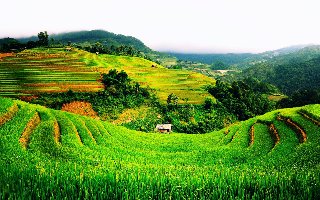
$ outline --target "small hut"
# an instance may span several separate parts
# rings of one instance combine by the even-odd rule
[[[172,130],[172,124],[158,124],[156,127],[156,129],[158,132],[165,133],[170,133]]]

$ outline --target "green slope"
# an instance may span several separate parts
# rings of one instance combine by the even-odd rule
[[[300,108],[278,110],[231,126],[227,129],[202,135],[144,133],[130,130],[93,119],[64,112],[47,109],[43,107],[6,99],[0,99],[1,115],[0,119],[7,118],[0,128],[0,199],[32,198],[45,199],[49,198],[60,199],[64,198],[71,199],[79,198],[92,199],[200,199],[284,199],[318,199],[320,186],[320,169],[319,120],[320,116],[319,105],[312,105]],[[15,105],[19,109],[12,109]]]
[[[34,49],[26,50],[19,53],[10,55],[1,59],[0,62],[0,96],[8,96],[31,95],[43,92],[62,92],[71,89],[75,91],[95,92],[103,90],[103,84],[99,82],[100,74],[92,69],[92,67],[87,66],[85,62],[81,62],[76,51],[68,51],[63,48],[38,48]]]
[[[102,30],[92,30],[90,31],[76,31],[64,33],[54,34],[50,35],[49,39],[53,38],[55,42],[58,43],[68,44],[70,42],[80,44],[89,45],[93,45],[97,42],[101,43],[102,45],[107,46],[109,47],[113,45],[116,46],[124,45],[128,46],[132,46],[136,49],[140,51],[147,52],[151,51],[151,49],[144,45],[145,44],[136,38],[131,36],[127,36],[106,31]],[[39,37],[35,36],[31,36],[33,37],[25,38],[18,38],[19,41],[25,43],[29,41],[37,41]]]
[[[104,55],[96,55],[81,51],[83,53],[79,56],[83,57],[85,62],[98,68],[98,71],[106,73],[111,69],[116,69],[119,71],[124,70],[134,81],[138,82],[143,86],[148,86],[156,91],[157,94],[160,99],[165,102],[168,96],[172,93],[176,94],[181,99],[181,103],[183,103],[182,99],[188,99],[188,102],[198,104],[204,102],[206,96],[210,96],[208,92],[206,91],[205,86],[210,84],[214,84],[215,80],[199,73],[183,70],[168,69],[151,61],[135,57],[124,56]]]
[[[276,56],[270,56],[270,58],[262,60],[253,62],[254,64],[250,68],[246,69],[242,72],[241,76],[248,77],[253,77],[258,79],[272,84],[276,86],[283,92],[287,94],[291,94],[297,90],[316,89],[320,88],[320,46],[309,46],[311,47],[306,47],[294,52],[282,55]]]
[[[138,82],[144,87],[149,87],[155,90],[159,98],[165,102],[168,96],[173,92],[182,99],[188,99],[190,103],[200,103],[204,102],[206,96],[210,96],[208,92],[205,90],[204,86],[216,83],[213,79],[197,73],[184,70],[169,70],[151,61],[136,57],[105,55],[97,55],[76,49],[70,51],[63,48],[37,48],[35,49],[22,51],[21,53],[2,58],[0,61],[0,95],[5,96],[33,95],[44,92],[64,92],[70,89],[75,91],[94,92],[102,90],[103,86],[100,80],[100,73],[108,73],[110,69],[124,70],[134,81]]]

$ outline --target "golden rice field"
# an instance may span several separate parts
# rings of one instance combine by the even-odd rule
[[[177,70],[167,69],[151,61],[136,57],[105,55],[97,55],[76,49],[69,51],[63,48],[52,48],[46,49],[36,48],[38,49],[26,50],[16,54],[2,54],[0,62],[0,96],[35,95],[44,92],[62,92],[70,90],[88,92],[95,92],[103,90],[103,86],[100,80],[100,73],[108,73],[110,69],[124,70],[134,81],[138,82],[144,87],[149,87],[155,90],[159,98],[163,101],[167,100],[167,96],[173,93],[179,96],[182,104],[186,99],[190,103],[198,104],[203,102],[206,96],[209,96],[205,89],[206,85],[216,83],[213,79],[197,73],[184,70]]]
[[[51,49],[36,49],[28,50],[15,54],[8,54],[2,57],[0,61],[0,96],[9,96],[32,95],[44,92],[61,92],[71,90],[89,92],[95,92],[103,89],[103,84],[99,81],[100,77],[99,73],[94,71],[83,62],[80,62],[76,52],[68,52],[62,49],[49,48]]]
[[[205,86],[211,84],[215,84],[215,80],[199,73],[184,70],[174,69],[169,69],[150,61],[136,57],[105,55],[97,55],[84,52],[80,53],[80,55],[87,64],[98,68],[98,71],[107,73],[111,69],[116,69],[119,71],[124,70],[134,81],[139,82],[142,86],[149,87],[155,90],[158,96],[162,101],[166,101],[167,97],[172,93],[176,94],[180,99],[180,103],[184,103],[183,99],[187,99],[189,103],[199,104],[204,102],[205,98],[206,97],[211,95],[205,90]]]

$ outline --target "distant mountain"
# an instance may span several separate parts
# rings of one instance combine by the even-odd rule
[[[219,62],[222,62],[227,65],[232,65],[240,63],[249,58],[253,56],[254,56],[254,54],[248,53],[242,53],[238,54],[234,53],[222,54],[198,54],[178,53],[172,53],[168,52],[168,54],[177,58],[180,60],[190,61],[194,62],[198,62],[208,64],[210,65],[211,64]]]
[[[277,55],[284,54],[293,53],[300,50],[301,49],[302,49],[309,46],[313,46],[313,44],[303,44],[301,45],[295,45],[279,49],[272,51],[268,51],[263,54],[265,54],[269,52],[275,54],[279,54]]]
[[[272,59],[278,56],[284,55],[296,52],[304,48],[313,45],[309,44],[305,44],[303,45],[296,45],[283,48],[271,51],[267,51],[262,53],[257,54],[247,53],[238,53],[216,54],[200,54],[178,53],[168,52],[168,54],[175,57],[180,60],[196,62],[207,64],[223,63],[231,68],[245,69],[257,63],[264,62],[268,60]]]
[[[257,61],[248,68],[242,71],[242,77],[253,77],[258,79],[275,85],[286,94],[290,94],[298,90],[311,89],[320,89],[320,46],[308,46],[302,49],[292,50],[291,49],[291,53],[283,53],[273,57],[263,60]]]
[[[90,31],[80,31],[64,33],[57,34],[53,34],[49,36],[50,40],[52,38],[56,42],[61,42],[59,43],[67,44],[68,42],[80,44],[88,44],[86,45],[93,44],[97,42],[98,42],[105,46],[109,47],[113,45],[118,46],[122,45],[131,46],[140,51],[147,52],[151,51],[152,50],[143,43],[143,42],[136,38],[131,36],[127,36],[106,31],[102,30],[92,30]],[[33,37],[23,38],[22,38],[17,39],[21,42],[35,41],[38,40],[37,36],[31,36]]]

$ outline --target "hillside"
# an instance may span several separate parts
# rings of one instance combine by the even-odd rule
[[[309,46],[311,47],[306,47],[295,52],[282,55],[273,58],[265,61],[258,62],[249,68],[242,72],[242,76],[247,77],[253,77],[258,79],[272,84],[276,86],[286,94],[290,94],[297,90],[314,89],[318,89],[320,86],[320,46]]]
[[[0,194],[1,198],[9,199],[50,198],[59,199],[66,198],[71,199],[80,198],[91,199],[95,198],[112,199],[164,199],[199,198],[220,199],[280,199],[284,197],[294,199],[318,199],[320,186],[319,172],[320,156],[319,136],[320,132],[319,125],[320,118],[319,105],[313,105],[297,108],[279,110],[235,124],[224,130],[200,135],[147,133],[132,131],[93,119],[8,99],[0,98],[0,184]]]
[[[88,64],[99,67],[99,72],[107,72],[113,68],[119,71],[124,70],[128,74],[130,78],[144,86],[148,86],[156,91],[157,95],[162,101],[166,101],[167,97],[172,93],[176,94],[181,99],[188,99],[188,103],[202,103],[207,95],[209,97],[209,93],[205,90],[205,86],[209,84],[214,84],[215,80],[201,74],[185,70],[173,69],[167,69],[162,66],[147,60],[135,57],[107,55],[101,55],[97,56],[93,54],[89,54],[85,53],[83,56]]]
[[[99,82],[100,74],[96,72],[89,66],[87,66],[85,62],[81,62],[76,51],[67,51],[62,48],[40,48],[36,49],[27,50],[14,54],[0,54],[0,55],[4,55],[0,60],[0,96],[19,96],[32,95],[44,92],[60,92],[67,91],[70,89],[75,91],[94,92],[102,90],[103,86],[101,82]]]
[[[63,33],[56,34],[52,34],[49,38],[54,40],[55,44],[56,43],[68,44],[69,42],[79,44],[88,45],[92,45],[98,42],[105,46],[109,47],[113,45],[116,46],[124,45],[128,46],[132,46],[136,49],[140,51],[147,52],[151,51],[151,49],[144,45],[141,41],[136,38],[131,36],[127,36],[106,31],[102,30],[93,30],[89,31],[78,31]],[[29,41],[37,41],[37,36],[31,36],[33,37],[23,38],[19,38],[18,40],[25,43]]]
[[[4,55],[0,61],[0,95],[14,96],[27,95],[33,95],[44,92],[63,92],[70,89],[75,91],[94,92],[102,90],[103,86],[100,80],[100,73],[106,73],[112,69],[123,70],[129,74],[130,78],[139,83],[144,87],[149,87],[156,90],[158,97],[165,102],[169,94],[174,93],[182,99],[188,99],[190,103],[202,103],[209,94],[205,90],[204,86],[215,82],[214,80],[203,75],[197,73],[184,70],[169,70],[153,62],[137,57],[106,55],[97,55],[80,50],[75,48],[71,51],[64,48],[35,48],[37,49],[25,50],[16,54],[0,54]]]

